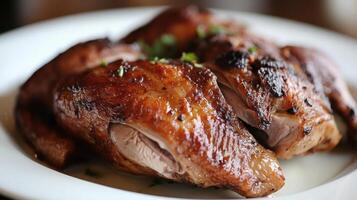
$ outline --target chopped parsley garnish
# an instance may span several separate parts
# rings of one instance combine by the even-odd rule
[[[191,52],[183,52],[181,57],[180,60],[184,62],[197,63],[198,61],[198,57],[195,53]]]
[[[258,49],[256,46],[250,46],[252,47],[248,48],[248,52],[251,54],[256,52]]]
[[[176,40],[174,36],[170,34],[163,34],[160,38],[160,42],[164,45],[174,45],[176,44]]]
[[[203,25],[199,25],[196,29],[197,36],[201,39],[204,39],[205,38],[207,34],[206,35],[206,31]]]
[[[151,59],[150,58],[150,63],[154,64],[159,63],[166,64],[170,61],[164,58],[161,58],[155,57]]]
[[[227,33],[227,31],[225,27],[218,25],[212,25],[209,27],[209,31],[208,29],[209,34],[216,35],[223,34]]]
[[[197,68],[202,68],[203,66],[203,65],[198,63],[194,63],[194,66]]]
[[[223,26],[218,24],[212,24],[207,27],[209,28],[207,28],[203,25],[201,25],[197,26],[196,31],[197,35],[199,39],[203,39],[210,35],[212,35],[229,34],[228,30]]]
[[[177,49],[176,48],[176,40],[174,36],[170,34],[163,34],[158,38],[150,45],[143,41],[138,42],[140,46],[143,50],[148,56],[149,60],[155,57],[163,58],[164,57],[173,57],[175,54]]]
[[[121,66],[117,69],[116,74],[118,77],[123,77],[124,73],[124,68],[125,67]]]
[[[102,67],[106,67],[108,64],[109,63],[104,60],[101,60],[100,63],[101,68]]]
[[[181,58],[179,59],[183,62],[187,62],[193,64],[194,67],[201,68],[203,67],[203,65],[198,63],[199,60],[197,55],[195,53],[191,52],[183,52]]]

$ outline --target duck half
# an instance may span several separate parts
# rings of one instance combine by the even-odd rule
[[[207,69],[203,69],[175,61],[161,62],[140,61],[130,62],[120,60],[109,64],[106,68],[100,67],[83,74],[74,76],[64,80],[58,87],[55,94],[54,108],[57,121],[74,137],[82,140],[119,168],[133,173],[157,176],[181,182],[187,182],[204,187],[214,186],[229,188],[244,196],[251,197],[265,196],[281,188],[284,182],[284,178],[278,162],[273,153],[259,145],[254,138],[235,115],[218,88],[215,75]]]

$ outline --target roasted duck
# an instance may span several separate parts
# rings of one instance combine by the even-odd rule
[[[217,75],[220,87],[228,102],[240,118],[251,127],[251,131],[260,142],[275,152],[280,158],[290,158],[294,156],[311,152],[329,150],[336,146],[341,139],[341,135],[338,130],[331,110],[329,101],[326,96],[330,97],[326,90],[321,90],[322,86],[329,84],[321,78],[312,82],[306,78],[308,72],[297,69],[297,58],[294,63],[291,53],[289,58],[283,54],[283,49],[274,43],[250,33],[242,26],[234,22],[217,19],[207,11],[203,12],[189,12],[195,14],[197,19],[206,18],[198,23],[196,27],[190,25],[186,27],[187,34],[183,36],[186,32],[168,32],[164,29],[157,29],[155,24],[168,18],[169,12],[173,17],[185,12],[172,9],[167,11],[163,15],[159,15],[142,28],[137,29],[123,39],[130,38],[130,41],[142,41],[150,43],[155,33],[159,39],[161,35],[170,34],[175,38],[192,38],[184,40],[178,40],[178,45],[189,47],[184,51],[194,51],[198,57],[198,61],[202,62]],[[342,101],[350,106],[354,102],[350,97],[342,79],[338,78],[341,82],[345,96]],[[172,28],[179,27],[181,23],[175,21],[166,26]],[[143,32],[139,34],[143,29],[150,34],[150,41]],[[348,112],[349,108],[340,108],[342,114]],[[320,69],[329,68],[326,63],[322,63]],[[311,54],[307,50],[303,50],[305,57]],[[348,119],[349,124],[353,126],[353,119]],[[196,34],[191,34],[196,28]],[[192,10],[188,6],[186,10]],[[324,78],[328,81],[333,79]],[[338,94],[333,96],[340,97]]]
[[[356,141],[357,139],[357,114],[356,116],[357,108],[356,103],[349,91],[349,90],[336,64],[323,53],[315,49],[293,46],[287,46],[282,48],[281,49],[281,53],[285,60],[289,60],[297,70],[302,72],[306,75],[306,79],[317,86],[317,91],[326,95],[327,96],[333,110],[336,114],[340,115],[348,126],[348,133],[351,138]]]
[[[217,76],[223,92],[229,104],[231,104],[238,116],[245,122],[259,131],[252,130],[260,140],[270,148],[274,150],[278,157],[287,158],[313,151],[329,150],[336,146],[340,140],[341,135],[338,130],[328,102],[325,101],[324,94],[317,94],[315,87],[312,83],[303,79],[295,71],[290,63],[281,58],[279,49],[274,46],[267,48],[265,47],[274,44],[266,43],[262,40],[258,40],[247,33],[238,33],[240,34],[221,35],[205,39],[199,42],[199,46],[196,51],[202,61],[207,63],[207,65]]]
[[[128,62],[120,60],[104,68],[99,67],[89,72],[64,80],[55,93],[55,114],[59,123],[75,137],[84,141],[116,166],[130,172],[163,177],[181,182],[189,182],[203,187],[214,186],[230,188],[247,197],[264,196],[280,188],[284,182],[281,170],[275,156],[268,150],[259,145],[234,114],[230,107],[226,103],[218,87],[215,76],[208,70],[177,62],[154,63],[147,61]]]
[[[140,52],[134,46],[121,44],[113,44],[107,39],[101,39],[78,44],[61,54],[37,71],[24,83],[20,89],[15,110],[17,126],[25,137],[34,148],[39,156],[56,168],[63,168],[67,162],[76,152],[76,146],[73,140],[59,127],[57,125],[53,118],[52,104],[53,100],[53,90],[58,81],[67,76],[72,74],[76,74],[87,70],[101,64],[112,61],[119,58],[124,58],[130,60],[136,59],[140,56]]]
[[[90,41],[76,45],[58,56],[33,74],[20,89],[15,111],[18,129],[46,162],[57,168],[64,168],[69,160],[80,153],[103,157],[119,169],[137,174],[156,176],[180,182],[187,182],[203,187],[217,186],[231,189],[247,197],[265,196],[280,189],[284,183],[284,178],[276,157],[288,158],[313,152],[331,150],[342,139],[333,116],[335,112],[344,118],[355,138],[357,130],[356,105],[335,64],[324,55],[316,50],[294,46],[281,46],[251,33],[243,26],[231,20],[220,20],[209,11],[195,6],[168,8],[145,25],[130,33],[117,42],[112,42],[106,39]],[[96,154],[79,151],[83,147],[93,150]]]

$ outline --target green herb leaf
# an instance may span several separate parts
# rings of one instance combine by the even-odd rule
[[[154,57],[149,58],[150,62],[150,63],[154,64],[158,62],[159,58],[156,56]]]
[[[176,41],[174,36],[170,34],[163,34],[160,39],[160,40],[162,43],[162,44],[166,45],[171,46],[176,44]]]
[[[140,40],[137,42],[140,47],[143,51],[147,53],[151,51],[151,47],[144,41],[142,40]]]
[[[160,63],[166,64],[170,61],[164,58],[162,58],[157,61]]]
[[[199,25],[196,29],[196,32],[199,39],[203,39],[207,36],[206,31],[203,25]]]
[[[157,57],[161,58],[166,57],[171,57],[175,55],[176,51],[176,40],[174,36],[170,34],[163,34],[158,38],[150,45],[143,41],[138,41],[138,43],[142,49],[148,56],[149,60],[151,58]]]
[[[123,77],[124,73],[124,68],[125,67],[121,66],[117,69],[116,74],[118,77]]]
[[[105,60],[101,60],[100,62],[100,66],[103,67],[109,66],[108,65],[108,64]]]
[[[248,48],[248,52],[251,54],[256,52],[258,49],[256,46],[250,46],[252,47]]]
[[[169,63],[169,60],[164,58],[161,58],[155,57],[150,59],[149,59],[151,64],[161,63],[165,64]]]
[[[180,60],[184,62],[197,63],[198,61],[198,57],[195,53],[191,52],[183,52],[181,57]]]
[[[211,25],[209,28],[209,34],[216,35],[224,34],[228,32],[227,31],[225,27],[218,25]]]
[[[194,63],[194,66],[197,68],[202,68],[203,66],[203,65],[198,63]]]

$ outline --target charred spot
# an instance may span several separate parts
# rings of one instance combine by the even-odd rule
[[[284,67],[284,63],[273,58],[268,56],[265,56],[264,58],[258,59],[252,64],[253,70],[256,73],[259,78],[261,83],[265,84],[269,87],[270,91],[270,92],[273,96],[278,98],[284,96],[285,94],[284,88],[285,82],[283,75],[277,70]]]
[[[265,119],[261,119],[260,121],[260,125],[259,125],[261,129],[265,130],[268,129],[271,124],[271,122],[269,120]]]
[[[234,113],[235,112],[233,112],[229,110],[227,110],[227,107],[221,106],[217,108],[218,110],[217,114],[218,114],[219,117],[226,121],[229,121],[234,120],[235,116],[236,117]]]
[[[286,111],[290,114],[296,114],[298,110],[297,108],[293,106],[293,107],[290,108]]]
[[[163,90],[164,90],[168,89],[165,87],[160,88]]]
[[[312,103],[310,99],[309,98],[305,98],[304,101],[304,102],[307,106],[312,107]]]
[[[126,121],[126,117],[124,113],[123,114],[123,109],[121,105],[117,106],[116,105],[113,109],[112,119],[111,117],[112,122],[121,123],[125,122]]]
[[[224,113],[222,117],[223,117],[224,120],[231,121],[234,117],[234,116],[233,112],[230,112],[224,111],[220,113]]]
[[[271,124],[271,122],[268,116],[267,117],[267,113],[265,109],[258,107],[256,108],[259,121],[259,128],[263,130],[267,130]]]
[[[83,100],[79,100],[77,103],[78,106],[83,108],[88,111],[90,111],[94,109],[95,107],[95,103],[93,102],[91,102],[85,99],[81,99]]]
[[[351,117],[355,116],[355,109],[354,108],[350,108],[349,115]]]
[[[81,90],[80,86],[77,84],[72,84],[74,85],[67,86],[66,89],[71,92],[76,93],[80,92]]]
[[[216,62],[215,60],[216,64],[223,68],[237,68],[241,69],[245,68],[248,64],[249,60],[249,56],[246,52],[236,51],[231,50],[231,51],[226,52],[217,57]]]
[[[112,116],[112,121],[118,123],[122,123],[126,121],[126,119],[124,115],[119,113],[116,113],[116,114]]]
[[[308,80],[314,85],[316,84],[315,77],[313,73],[312,74],[313,69],[310,67],[314,67],[304,62],[300,64],[300,66],[303,70]]]
[[[182,122],[184,120],[184,116],[181,114],[179,114],[177,118],[177,120]]]
[[[174,113],[174,111],[172,110],[170,110],[166,113],[169,115],[173,115]]]
[[[281,75],[275,72],[277,71],[267,68],[260,68],[258,71],[258,73],[259,77],[264,81],[262,82],[266,82],[269,87],[271,94],[276,97],[281,97],[285,95],[284,86],[284,81]]]
[[[78,106],[75,106],[74,109],[74,113],[77,118],[81,117],[80,116],[79,114],[79,110]]]
[[[257,69],[262,68],[271,68],[276,69],[283,68],[285,66],[283,62],[276,59],[270,56],[265,56],[260,59],[258,59],[253,63],[253,67]]]
[[[312,127],[311,126],[308,126],[304,127],[303,131],[305,135],[307,135],[311,133]]]

